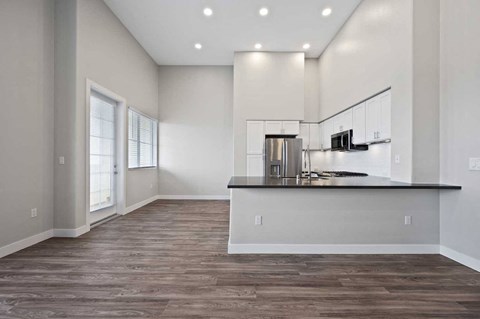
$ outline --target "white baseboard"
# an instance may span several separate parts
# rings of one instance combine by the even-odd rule
[[[52,237],[54,233],[53,230],[50,230],[34,235],[27,238],[23,239],[2,247],[0,247],[0,258],[11,254],[43,241]]]
[[[480,273],[480,260],[464,254],[457,251],[444,246],[440,246],[440,254],[446,257],[475,270]]]
[[[230,195],[158,195],[157,199],[176,200],[228,200],[230,199]]]
[[[90,231],[90,227],[87,225],[85,225],[75,229],[54,229],[53,231],[54,237],[67,237],[74,238],[80,236],[89,231]]]
[[[147,199],[137,203],[125,208],[123,215],[125,215],[148,204],[158,199],[158,194]]]
[[[234,244],[228,243],[228,253],[231,254],[439,254],[439,245],[418,245],[414,244],[386,245],[343,245],[303,244]]]

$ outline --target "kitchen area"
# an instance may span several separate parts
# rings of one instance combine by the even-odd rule
[[[440,224],[438,209],[440,193],[459,190],[462,186],[441,184],[432,179],[418,180],[412,173],[417,143],[425,137],[407,140],[416,122],[397,114],[406,112],[402,100],[402,91],[395,81],[385,82],[384,86],[359,97],[350,104],[337,106],[334,111],[325,112],[317,103],[325,93],[320,85],[311,83],[319,79],[308,75],[314,72],[323,73],[321,61],[306,60],[302,53],[252,52],[236,52],[234,62],[234,160],[235,174],[227,184],[230,191],[230,223],[229,254],[258,253],[319,254],[329,253],[336,254],[376,253],[407,254],[416,253],[431,254],[438,253],[439,230]],[[319,87],[317,91],[311,92],[310,87]]]

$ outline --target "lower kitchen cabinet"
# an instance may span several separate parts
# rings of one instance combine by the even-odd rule
[[[247,176],[264,176],[264,155],[247,155]]]

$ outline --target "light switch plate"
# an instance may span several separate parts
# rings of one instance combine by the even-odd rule
[[[262,225],[262,217],[261,215],[257,215],[256,217],[255,215],[255,225]]]
[[[474,171],[480,171],[480,158],[469,158],[469,170]]]
[[[405,225],[411,225],[412,223],[412,216],[405,216]]]
[[[394,162],[395,160],[395,164],[399,164],[400,162],[400,155],[395,155]]]
[[[62,156],[60,156],[59,159],[59,163],[60,165],[64,165],[65,163],[65,158]]]

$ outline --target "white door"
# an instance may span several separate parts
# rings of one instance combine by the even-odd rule
[[[92,90],[90,98],[90,201],[89,205],[90,209],[90,224],[93,224],[101,220],[116,214],[116,162],[116,135],[116,101],[112,100]]]
[[[282,134],[291,135],[298,135],[300,130],[299,123],[299,121],[283,121],[282,124]]]
[[[365,103],[361,103],[353,108],[353,126],[352,124],[353,130],[353,144],[361,144],[365,143],[366,139],[366,133],[365,129],[366,123]]]
[[[386,92],[381,94],[379,98],[380,110],[379,122],[378,138],[383,140],[391,138],[391,91]]]
[[[326,149],[331,149],[331,135],[334,134],[333,129],[333,119],[330,119],[323,122],[323,148]]]
[[[318,124],[310,124],[310,130],[309,128],[310,134],[309,133],[310,149],[313,150],[320,150],[321,148],[321,142],[320,140],[321,136],[320,129],[320,125]]]
[[[282,134],[282,121],[266,121],[265,124],[265,134],[270,135],[275,135]]]
[[[378,96],[376,96],[367,101],[366,102],[366,142],[373,142],[377,139],[378,127],[379,123],[380,105]]]
[[[300,126],[300,132],[298,136],[296,137],[302,139],[302,149],[305,150],[310,142],[310,124],[306,123],[301,123]]]
[[[264,143],[265,139],[264,126],[264,121],[247,121],[247,154],[264,154]]]

